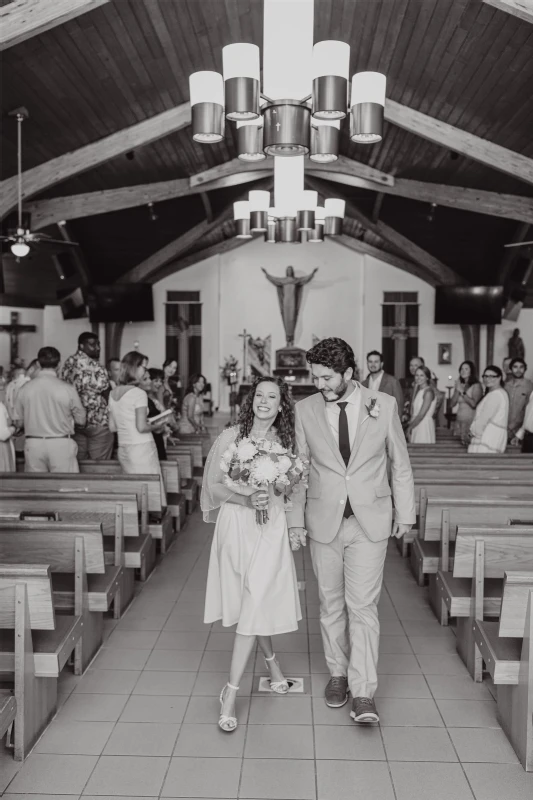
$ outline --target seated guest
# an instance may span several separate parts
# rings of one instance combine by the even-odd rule
[[[472,424],[475,414],[475,410],[483,395],[483,389],[476,374],[476,369],[473,362],[467,360],[460,365],[459,372],[459,377],[455,384],[455,389],[450,404],[452,408],[457,407],[454,434],[459,437],[464,444],[468,444],[470,428]]]
[[[24,428],[25,438],[25,472],[46,472],[75,473],[79,472],[77,458],[78,448],[74,438],[75,425],[82,428],[86,421],[86,411],[74,386],[59,379],[57,373],[60,361],[60,353],[55,347],[44,347],[39,350],[38,357],[40,369],[36,378],[26,383],[18,393],[15,410],[16,421]]]
[[[431,371],[426,366],[421,366],[416,369],[414,378],[416,391],[411,406],[411,416],[406,429],[406,436],[411,443],[418,444],[435,443],[436,439],[434,418],[437,401],[437,393],[432,383]]]
[[[521,450],[522,453],[533,453],[533,390],[526,407],[522,427],[516,432],[514,444],[522,443]]]
[[[158,426],[152,426],[148,419],[148,396],[141,386],[146,369],[143,365],[145,356],[133,350],[122,359],[118,387],[112,390],[109,399],[109,420],[110,430],[118,434],[118,459],[125,473],[130,474],[161,474],[157,450],[152,432]]]
[[[160,372],[160,370],[145,370],[143,377],[140,383],[140,388],[146,392],[148,400],[148,419],[156,416],[164,410],[152,397],[153,385],[152,373]],[[152,425],[152,434],[157,450],[159,461],[167,461],[167,456],[163,430]]]
[[[381,353],[375,350],[368,353],[366,358],[369,374],[363,382],[363,386],[373,391],[380,391],[396,398],[398,413],[401,417],[403,410],[403,392],[401,388],[400,383],[395,377],[385,372],[383,368],[383,358]]]
[[[0,472],[16,472],[15,451],[13,441],[13,437],[16,431],[16,426],[13,424],[6,405],[0,400]]]
[[[100,344],[98,337],[93,332],[83,332],[78,339],[78,349],[75,355],[70,356],[64,363],[61,376],[63,380],[74,385],[87,412],[87,424],[85,428],[76,430],[75,438],[78,445],[78,459],[109,460],[112,456],[114,445],[114,438],[109,429],[107,397],[110,389],[109,379],[106,369],[99,364]]]
[[[177,410],[179,408],[180,394],[180,384],[177,375],[178,364],[175,359],[169,358],[164,361],[163,366],[163,390],[162,394],[164,404],[166,409],[173,407]]]
[[[120,375],[121,363],[120,359],[116,358],[111,358],[107,363],[107,370],[110,386],[112,390],[117,387]]]
[[[509,398],[503,386],[503,372],[496,365],[490,365],[485,368],[483,379],[486,389],[484,397],[477,406],[473,422],[470,430],[471,442],[468,448],[468,453],[505,453],[507,442],[507,432],[509,408]]]
[[[515,437],[517,432],[521,427],[524,419],[525,411],[530,395],[533,390],[533,382],[524,377],[528,366],[523,358],[515,358],[509,363],[510,375],[508,379],[505,383],[505,390],[509,397],[508,436],[508,441],[511,442]]]
[[[181,417],[179,423],[179,434],[189,434],[205,432],[203,394],[206,384],[206,380],[204,376],[200,374],[194,374],[190,376],[186,393],[183,401]]]

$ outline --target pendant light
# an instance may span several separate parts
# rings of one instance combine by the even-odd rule
[[[224,137],[224,86],[222,77],[219,73],[212,71],[199,71],[190,75],[189,80],[191,109],[193,140],[201,143],[210,144],[222,141]]]
[[[235,121],[256,119],[259,115],[260,77],[260,59],[259,46],[247,43],[237,43],[225,46],[222,50],[223,71],[227,119]]]
[[[350,52],[350,45],[339,41],[326,40],[316,43],[313,48],[312,65],[313,86],[312,91],[312,111],[314,119],[332,119],[339,120],[345,118],[347,104]]]
[[[249,201],[238,201],[233,203],[234,211],[234,218],[236,226],[236,238],[247,239],[252,238],[250,227],[250,206]]]
[[[350,137],[352,141],[359,143],[374,143],[382,141],[384,111],[386,88],[386,76],[377,72],[362,72],[354,75],[352,79],[350,126]]]

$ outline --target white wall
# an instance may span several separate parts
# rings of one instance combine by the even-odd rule
[[[19,355],[27,365],[37,356],[37,352],[43,345],[44,341],[43,318],[43,309],[23,308],[19,308],[7,306],[2,306],[0,309],[0,324],[10,324],[11,320],[11,313],[15,311],[19,312],[19,324],[35,325],[38,329],[33,333],[20,333],[18,339],[18,349]],[[0,333],[0,365],[7,370],[10,364],[10,336],[6,333]]]
[[[61,355],[62,362],[69,356],[73,354],[77,351],[77,343],[78,337],[82,332],[91,331],[91,323],[85,318],[70,320],[63,320],[60,306],[46,306],[44,310],[44,332],[43,341],[45,346],[49,346],[57,348]],[[102,358],[104,351],[104,343],[102,340]],[[105,326],[99,326],[103,329]]]

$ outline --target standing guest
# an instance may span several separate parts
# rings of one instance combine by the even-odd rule
[[[522,426],[516,433],[514,444],[522,443],[521,452],[524,453],[533,453],[533,391],[532,391],[526,408]]]
[[[26,370],[22,367],[16,367],[11,374],[11,380],[6,388],[5,397],[5,403],[9,416],[13,419],[15,408],[15,404],[18,393],[24,384],[28,382],[30,379],[26,374]]]
[[[163,381],[163,401],[167,409],[171,407],[178,409],[180,397],[179,396],[179,391],[180,387],[179,380],[176,376],[178,365],[177,361],[172,358],[164,360],[163,367],[164,378]]]
[[[411,417],[406,429],[406,434],[412,444],[430,444],[435,443],[436,439],[434,418],[437,401],[437,393],[432,383],[431,371],[426,366],[420,366],[415,373],[415,383],[416,391],[411,408]]]
[[[15,450],[13,442],[13,437],[17,429],[13,423],[11,417],[5,404],[0,400],[0,472],[16,472]]]
[[[116,358],[111,358],[107,363],[107,370],[110,386],[112,390],[117,387],[120,375],[121,363],[120,359]]]
[[[143,377],[140,383],[140,388],[146,392],[148,401],[148,419],[156,416],[164,410],[152,397],[153,387],[152,372],[159,372],[156,370],[145,370]],[[152,427],[152,434],[156,447],[159,461],[167,461],[167,456],[163,431]]]
[[[419,356],[414,356],[410,359],[409,366],[409,370],[410,376],[406,378],[401,379],[400,382],[404,395],[404,404],[403,413],[400,412],[401,422],[405,424],[409,421],[411,413],[411,405],[414,398],[414,394],[416,390],[415,381],[415,374],[417,369],[422,366],[425,366],[425,362],[423,358]]]
[[[533,390],[533,382],[524,377],[528,366],[524,359],[516,357],[510,363],[510,376],[505,385],[505,389],[509,397],[508,436],[508,441],[511,442],[515,437],[517,431],[521,428],[524,418],[525,411],[530,395]]]
[[[87,414],[87,425],[83,430],[76,428],[75,438],[78,448],[78,459],[83,460],[109,460],[113,456],[114,438],[109,428],[107,399],[110,388],[107,370],[99,364],[100,344],[98,337],[93,332],[84,332],[78,337],[78,353],[67,358],[62,368],[62,379],[75,386]]]
[[[403,393],[400,383],[395,377],[385,372],[383,368],[384,363],[382,354],[379,351],[375,350],[368,353],[366,358],[369,374],[363,383],[364,386],[372,391],[380,391],[396,398],[399,415],[402,413],[404,404]]]
[[[506,357],[505,359],[504,357],[502,364],[502,368],[504,376],[504,382],[507,382],[512,376],[512,374],[510,370],[510,366],[512,359],[508,357]]]
[[[4,402],[5,398],[5,393],[7,382],[4,371],[4,367],[0,365],[0,402]]]
[[[156,445],[152,433],[159,426],[152,426],[148,420],[148,398],[146,392],[140,388],[146,369],[143,365],[145,356],[133,350],[122,359],[119,385],[111,392],[109,400],[109,423],[111,431],[118,434],[118,459],[125,473],[130,474],[161,474]]]
[[[39,374],[41,367],[38,358],[32,360],[26,370],[26,375],[31,381]]]
[[[509,397],[503,386],[503,372],[496,365],[490,365],[485,368],[483,379],[486,389],[484,397],[477,406],[474,419],[470,430],[471,442],[468,448],[468,453],[502,453],[506,450],[509,407]]]
[[[470,428],[474,418],[476,408],[483,396],[483,389],[477,377],[475,366],[473,362],[467,360],[460,365],[459,372],[459,377],[455,384],[455,389],[450,404],[453,409],[457,405],[455,428],[455,435],[459,437],[464,444],[468,444]]]
[[[68,384],[58,378],[57,373],[60,361],[60,353],[55,347],[44,347],[39,350],[38,357],[40,368],[37,376],[23,386],[17,396],[15,416],[17,421],[23,426],[26,439],[25,446],[25,472],[48,472],[75,473],[79,472],[77,457],[78,449],[74,436],[75,425],[82,428],[86,421],[86,411],[74,386]]]
[[[205,432],[203,394],[206,384],[206,380],[204,376],[200,374],[194,374],[190,376],[187,389],[182,406],[182,411],[179,426],[179,433],[183,435]]]

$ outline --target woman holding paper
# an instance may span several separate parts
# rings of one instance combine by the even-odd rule
[[[118,459],[125,473],[130,474],[161,474],[160,466],[156,447],[152,433],[158,429],[165,422],[153,424],[148,420],[148,399],[146,391],[140,388],[147,367],[143,366],[146,357],[136,351],[131,351],[122,360],[118,386],[112,390],[109,399],[109,429],[118,434]]]

